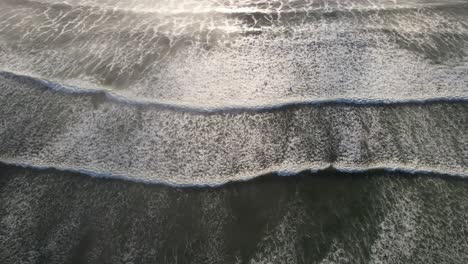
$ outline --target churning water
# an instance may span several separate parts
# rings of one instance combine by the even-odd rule
[[[468,184],[458,178],[468,176],[468,1],[462,0],[135,0],[0,0],[0,205],[0,261],[34,263],[94,262],[99,263],[280,263],[466,263],[468,259]],[[238,183],[268,174],[266,179]],[[111,178],[144,182],[150,185],[115,180]]]

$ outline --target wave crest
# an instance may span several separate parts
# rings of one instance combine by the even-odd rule
[[[19,79],[2,77],[0,103],[3,118],[0,124],[0,160],[11,163],[85,171],[105,175],[111,175],[139,181],[184,185],[215,185],[236,180],[249,179],[268,172],[295,172],[308,169],[322,169],[331,165],[339,170],[381,168],[439,172],[452,175],[464,175],[468,167],[468,134],[468,102],[436,102],[417,104],[348,105],[344,104],[307,105],[263,111],[231,112],[216,112],[205,115],[191,112],[123,104],[89,95],[78,94],[72,95],[41,87],[36,82]]]

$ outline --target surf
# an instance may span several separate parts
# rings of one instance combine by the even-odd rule
[[[363,170],[378,168],[423,172],[430,171],[452,175],[464,175],[468,166],[466,152],[468,121],[468,103],[458,101],[366,105],[352,104],[312,104],[258,111],[211,112],[206,114],[169,108],[143,107],[114,101],[91,94],[70,94],[50,89],[29,78],[8,78],[2,75],[0,103],[3,118],[0,124],[0,161],[28,166],[47,167],[86,172],[91,175],[106,175],[149,182],[159,182],[173,184],[215,185],[237,180],[250,179],[266,173],[275,172],[282,174],[310,169],[321,169],[331,166],[339,170]]]

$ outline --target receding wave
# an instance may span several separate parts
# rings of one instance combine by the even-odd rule
[[[203,107],[268,105],[282,100],[300,102],[311,99],[362,98],[383,99],[393,101],[425,98],[468,97],[468,59],[467,55],[468,31],[466,12],[468,5],[463,1],[430,1],[405,1],[406,8],[392,1],[299,1],[287,4],[280,1],[235,1],[231,3],[215,1],[97,1],[75,0],[54,8],[50,6],[64,1],[2,1],[0,8],[0,70],[32,76],[69,86],[112,91],[112,94],[136,101],[176,102]],[[120,10],[127,7],[131,9],[156,10],[164,15]],[[318,15],[311,10],[318,9]]]
[[[232,181],[249,179],[265,173],[276,172],[284,175],[310,169],[317,170],[331,166],[339,170],[364,170],[376,168],[422,172],[435,172],[443,174],[465,176],[468,166],[468,134],[468,103],[455,101],[397,104],[355,105],[340,104],[306,105],[262,111],[226,112],[203,114],[118,103],[95,95],[77,94],[73,95],[55,91],[27,78],[9,78],[3,74],[1,81],[0,105],[2,113],[0,128],[0,158],[2,162],[35,167],[48,167],[124,178],[137,181],[154,182],[176,185],[216,185]]]

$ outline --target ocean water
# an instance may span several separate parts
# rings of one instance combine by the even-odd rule
[[[289,177],[265,176],[249,182],[232,183],[214,188],[172,187],[90,177],[75,173],[61,172],[53,169],[45,170],[27,169],[2,165],[0,175],[1,228],[0,257],[3,263],[466,263],[468,259],[467,251],[468,183],[463,179],[436,175],[407,175],[393,172],[373,171],[351,174],[328,171],[313,174],[307,173]]]
[[[468,263],[468,195],[466,178],[468,174],[468,1],[462,0],[99,0],[0,0],[0,263]]]

